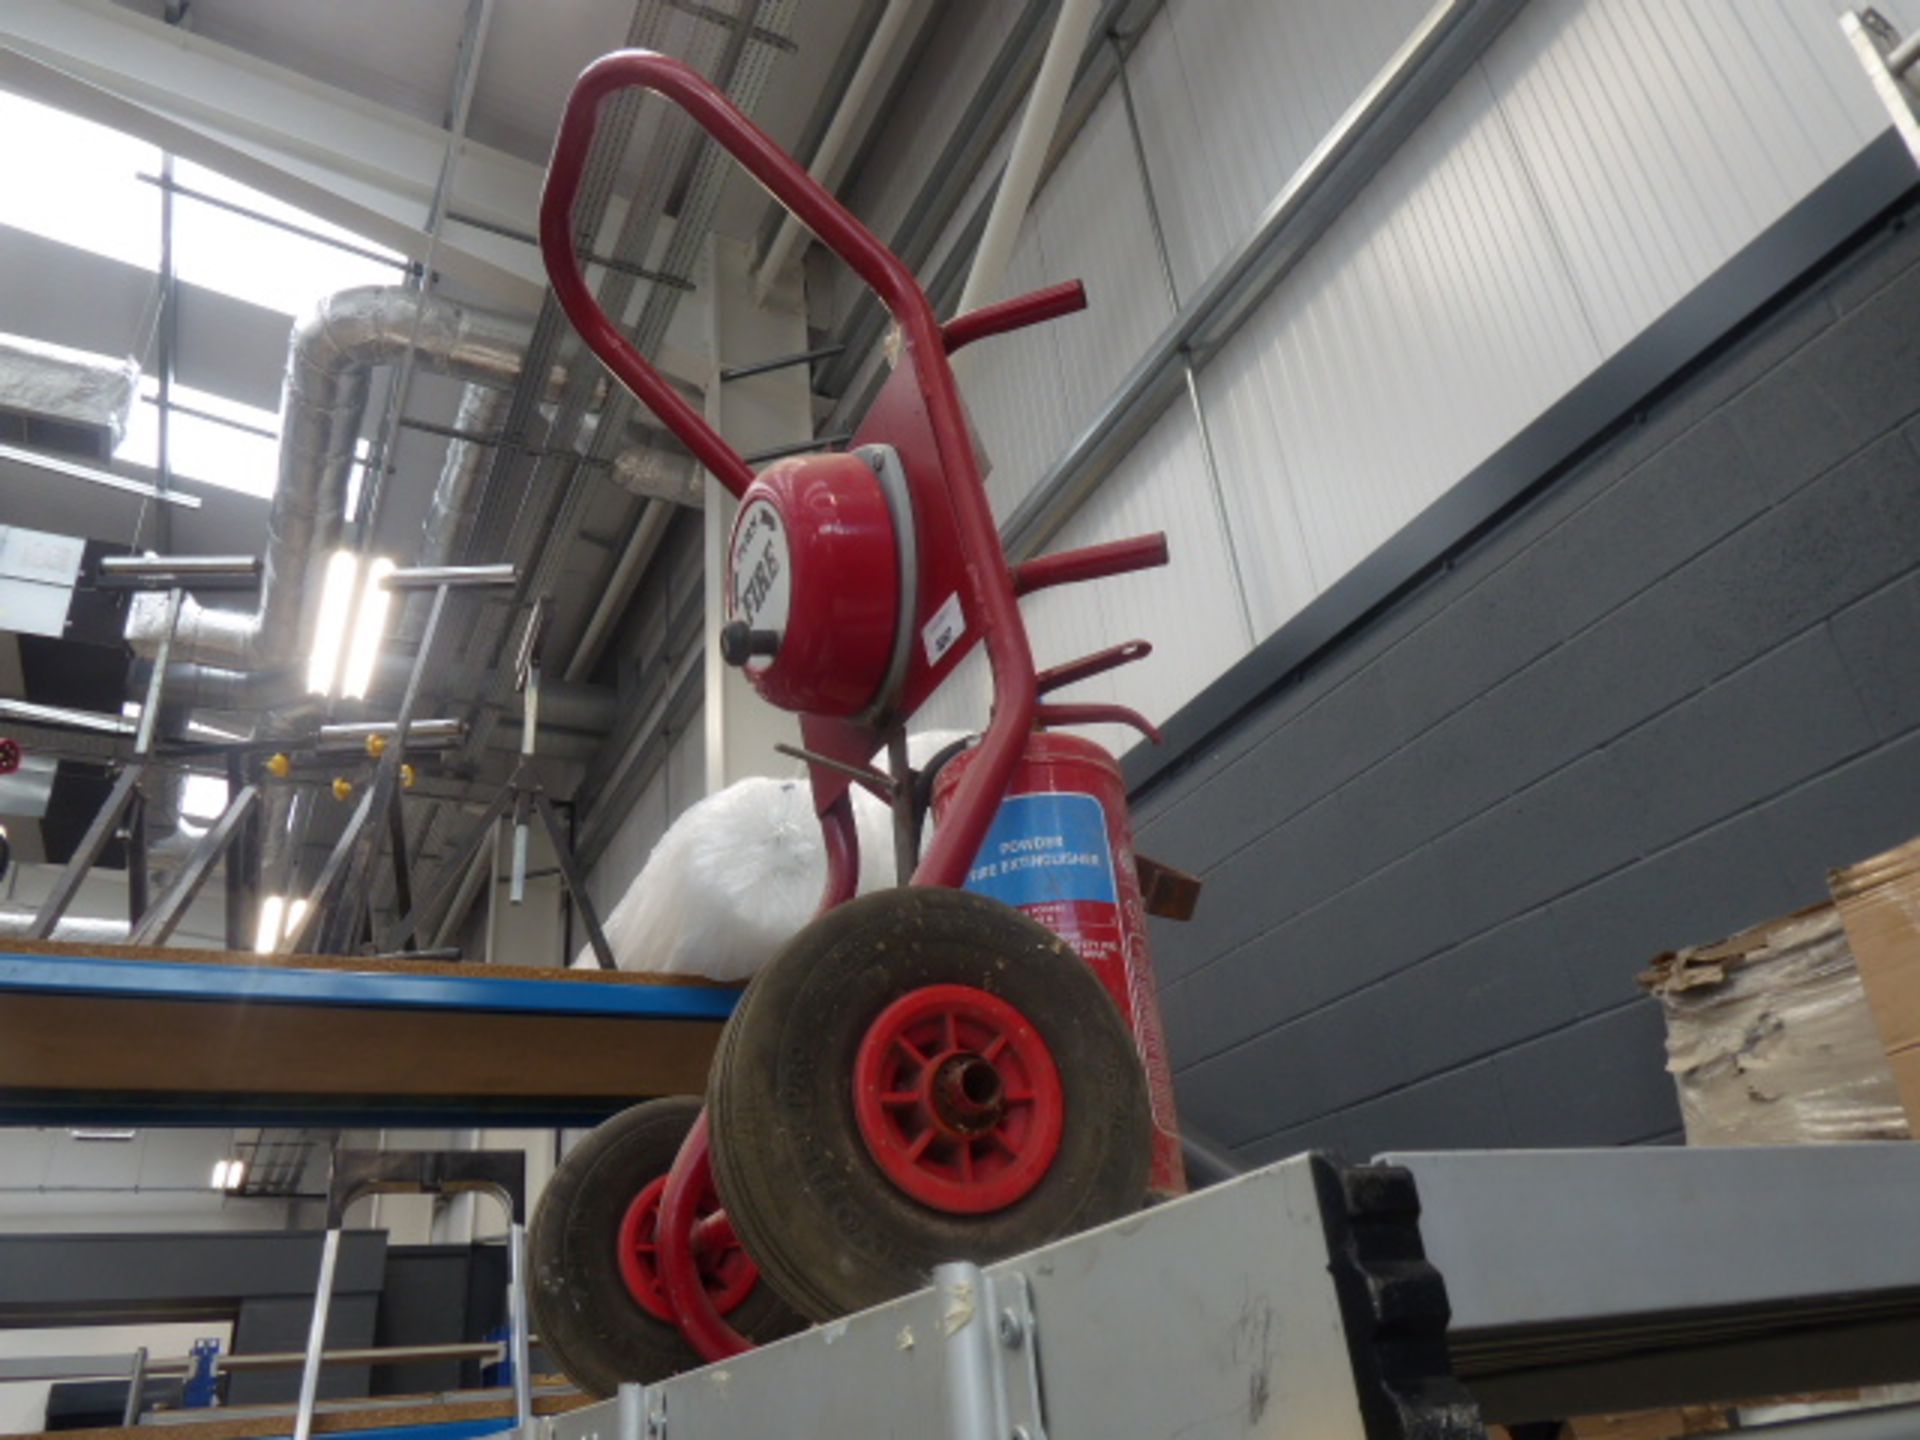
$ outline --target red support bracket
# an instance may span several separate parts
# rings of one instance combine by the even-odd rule
[[[1085,309],[1088,302],[1082,281],[1073,280],[980,308],[950,319],[941,329],[947,351],[951,353],[979,340],[1061,317]]]
[[[1160,744],[1164,741],[1163,733],[1142,715],[1131,708],[1109,703],[1042,703],[1035,706],[1035,724],[1041,727],[1113,723],[1131,726],[1153,743]]]
[[[1014,566],[1012,571],[1016,595],[1023,595],[1052,586],[1109,577],[1168,564],[1169,554],[1164,531],[1034,558]]]
[[[1152,652],[1152,645],[1144,640],[1133,640],[1039,672],[1035,693],[1042,695],[1145,658]]]

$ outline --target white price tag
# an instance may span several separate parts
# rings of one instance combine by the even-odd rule
[[[921,635],[929,665],[936,665],[964,634],[966,629],[965,617],[958,592],[953,592],[922,628]]]

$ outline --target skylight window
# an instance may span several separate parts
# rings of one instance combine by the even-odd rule
[[[169,429],[169,461],[172,475],[263,498],[271,496],[277,476],[279,415],[175,383],[172,392],[176,405],[220,415],[255,428],[244,429],[173,409]],[[134,405],[125,436],[115,451],[115,458],[151,468],[158,466],[158,406],[149,402],[158,392],[154,377],[142,377],[140,402]]]
[[[33,138],[9,149],[7,184],[0,187],[0,223],[151,271],[160,264],[161,150],[152,144],[21,96],[0,92],[0,134]],[[176,195],[173,211],[174,264],[182,283],[241,299],[288,316],[301,316],[321,297],[352,286],[396,283],[404,272],[402,256],[189,160],[176,159],[173,180],[180,186],[352,246],[362,254],[274,226],[185,194]]]
[[[15,95],[0,92],[0,135],[9,136],[6,183],[0,186],[0,223],[151,271],[158,268],[160,247],[160,197],[158,189],[137,179],[141,173],[157,173],[161,157],[158,148],[122,133]]]
[[[355,286],[397,283],[402,274],[402,257],[192,162],[180,160],[173,167],[176,184],[391,258],[391,263],[357,254],[185,196],[177,196],[174,208],[175,266],[180,281],[216,291],[292,316],[303,315],[321,297]]]

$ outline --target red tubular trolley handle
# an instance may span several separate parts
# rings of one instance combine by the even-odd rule
[[[1152,645],[1144,640],[1132,640],[1047,669],[1037,676],[1037,693],[1042,696],[1059,689],[1145,658],[1152,653]]]
[[[975,761],[954,797],[948,822],[937,831],[913,878],[916,884],[959,886],[999,804],[1030,730],[1036,697],[1033,661],[996,524],[979,472],[947,352],[949,342],[911,270],[695,69],[655,52],[630,50],[612,53],[587,66],[567,101],[542,197],[539,240],[551,282],[568,318],[613,374],[656,414],[737,498],[754,478],[747,463],[669,386],[600,309],[586,285],[572,235],[572,211],[601,107],[610,95],[634,85],[656,92],[678,105],[875,292],[899,326],[903,365],[912,367],[953,510],[973,603],[987,649],[995,692],[994,716]],[[1032,303],[996,314],[983,323],[1000,328],[1036,312]],[[988,332],[974,316],[972,339]],[[960,338],[966,339],[968,317],[961,317]],[[1058,295],[1042,305],[1064,304]]]
[[[945,350],[931,308],[910,270],[827,191],[695,69],[671,57],[645,50],[624,50],[601,57],[582,71],[565,107],[543,191],[540,214],[540,245],[551,281],[565,313],[596,354],[737,497],[753,479],[744,460],[677,394],[604,313],[587,287],[572,237],[572,210],[603,102],[618,91],[636,86],[659,94],[679,105],[759,183],[848,264],[876,292],[901,327],[906,340],[925,355]]]

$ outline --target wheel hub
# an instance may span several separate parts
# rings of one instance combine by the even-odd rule
[[[966,986],[936,985],[913,990],[890,1005],[870,1024],[855,1058],[855,1108],[866,1148],[889,1181],[917,1201],[947,1213],[980,1214],[1007,1208],[1032,1190],[1056,1157],[1064,1127],[1064,1096],[1057,1068],[1046,1042],[1018,1008],[985,991]]]
[[[617,1257],[622,1280],[633,1300],[653,1317],[673,1325],[678,1319],[666,1291],[660,1265],[657,1231],[667,1178],[664,1174],[643,1188],[633,1199],[623,1217],[617,1244]],[[694,1241],[700,1278],[719,1313],[728,1314],[744,1302],[758,1280],[758,1272],[718,1204],[717,1194],[703,1196]]]
[[[947,1054],[925,1070],[928,1077],[926,1103],[936,1126],[952,1137],[990,1133],[1006,1113],[1005,1081],[991,1060],[971,1052]]]

